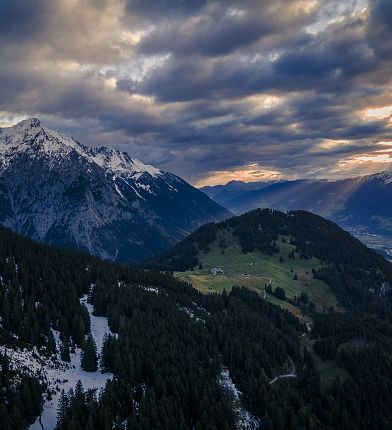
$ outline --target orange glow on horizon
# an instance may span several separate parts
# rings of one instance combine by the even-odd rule
[[[235,169],[210,172],[207,176],[194,182],[195,187],[221,185],[233,181],[253,182],[310,178],[319,179],[342,179],[350,177],[366,175],[392,169],[392,141],[386,141],[376,144],[381,148],[370,153],[360,153],[338,161],[335,165],[320,167],[307,172],[308,174],[301,176],[288,173],[272,168],[265,168],[256,163],[251,163]],[[346,143],[342,141],[324,141],[323,148],[333,148],[340,144]]]
[[[248,182],[267,181],[282,179],[282,173],[276,170],[265,169],[256,163],[252,163],[240,168],[233,170],[225,170],[212,172],[206,177],[195,182],[195,187],[210,186],[224,184],[233,180]]]

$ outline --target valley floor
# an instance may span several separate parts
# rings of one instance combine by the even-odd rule
[[[347,230],[366,245],[369,247],[374,249],[382,255],[387,259],[392,262],[392,237],[376,235],[377,234],[371,234],[367,233],[359,232],[355,230]]]

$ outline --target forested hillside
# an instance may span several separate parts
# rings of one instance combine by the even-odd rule
[[[316,257],[322,264],[313,274],[315,278],[321,279],[331,286],[342,304],[363,305],[367,307],[373,302],[378,306],[384,307],[384,301],[380,302],[377,298],[384,282],[392,281],[392,264],[335,224],[321,217],[305,211],[293,211],[285,213],[268,209],[258,209],[238,217],[234,217],[220,223],[207,224],[196,231],[163,255],[149,262],[150,267],[155,267],[162,270],[177,271],[196,269],[203,254],[208,254],[213,243],[219,238],[219,246],[224,254],[228,244],[222,233],[229,232],[238,242],[243,254],[259,251],[266,256],[280,255],[281,242],[289,242],[293,248],[291,253],[285,256],[286,259],[298,259],[306,261]]]
[[[298,339],[302,327],[292,316],[259,300],[259,308],[250,311],[246,302],[255,303],[241,289],[227,296],[204,296],[167,274],[135,270],[127,266],[104,261],[72,251],[59,250],[33,242],[4,229],[0,229],[1,315],[1,382],[3,390],[0,409],[2,429],[25,429],[39,413],[42,405],[53,396],[44,377],[46,362],[56,360],[59,367],[69,360],[69,353],[81,346],[87,354],[90,328],[89,314],[80,299],[85,294],[89,293],[97,315],[107,316],[113,335],[106,337],[99,362],[102,371],[114,373],[102,394],[83,389],[83,380],[70,392],[61,394],[58,408],[58,429],[160,428],[235,429],[238,418],[230,396],[220,382],[223,366],[227,365],[234,382],[252,380],[254,376],[243,368],[242,356],[250,353],[248,365],[255,364],[254,374],[265,384],[286,361],[288,355],[301,361]],[[28,351],[42,362],[40,371],[31,367]],[[239,416],[252,417],[243,407],[248,407],[245,394]],[[244,318],[243,329],[237,331],[237,317]],[[19,357],[18,364],[10,362],[7,356]],[[250,336],[249,343],[241,341],[246,331]],[[54,336],[59,338],[60,347],[56,348]],[[57,380],[57,389],[61,390],[62,382]],[[258,363],[263,363],[264,369],[262,374]],[[20,363],[26,357],[25,365]]]
[[[316,252],[326,269],[318,274],[335,290],[345,310],[320,312],[308,307],[304,310],[312,322],[311,329],[290,313],[268,302],[260,294],[238,286],[220,294],[203,294],[166,273],[107,262],[72,251],[59,250],[34,242],[0,228],[1,319],[0,383],[3,388],[0,407],[0,422],[5,430],[26,429],[54,394],[58,393],[57,428],[62,430],[189,429],[347,429],[392,428],[392,371],[389,357],[392,352],[390,299],[379,295],[378,289],[391,273],[390,265],[332,224],[305,213],[284,214],[266,211],[257,211],[245,217],[206,227],[194,234],[185,248],[208,247],[220,227],[231,228],[241,237],[244,253],[257,246],[267,255],[276,253],[275,237],[283,232],[291,237],[298,249],[294,257],[306,259]],[[62,366],[78,351],[82,350],[80,380],[71,391],[61,392],[65,381],[59,380],[51,385],[42,377],[49,362]],[[95,351],[92,318],[107,318],[110,329],[103,342],[102,350]],[[95,370],[96,363],[108,380],[104,390],[90,389],[85,376]],[[27,361],[24,366],[14,366],[10,357],[12,350],[19,357],[40,357],[42,367],[38,373]],[[180,244],[173,255],[181,262],[179,252],[185,244]]]
[[[259,291],[259,295],[273,300],[302,315],[301,319],[307,321],[308,335],[302,336],[300,346],[304,363],[303,375],[294,380],[279,383],[279,389],[288,390],[278,394],[270,404],[272,408],[271,426],[266,424],[266,428],[337,428],[362,429],[378,427],[388,429],[392,424],[390,395],[392,388],[390,357],[392,345],[391,332],[392,311],[391,296],[392,265],[377,253],[369,249],[335,224],[320,217],[303,211],[282,212],[270,210],[256,210],[218,224],[205,225],[158,259],[153,260],[151,264],[164,270],[177,271],[176,276],[194,281],[199,289],[198,281],[208,277],[211,291],[220,291],[219,286],[229,279],[235,279],[252,290]],[[245,273],[233,278],[232,271],[244,267],[247,261],[248,270],[273,266],[274,270],[285,272],[288,268],[313,267],[298,289],[302,291],[300,295],[288,298],[283,288],[262,283],[261,295],[255,275],[251,284]],[[338,300],[337,307],[322,307],[311,301],[308,297],[321,297],[316,290],[323,286],[316,281],[321,281],[329,287]],[[313,417],[305,424],[288,405],[286,396],[297,399],[300,405],[301,417],[312,410]],[[226,273],[220,276],[207,275],[205,271],[217,263]],[[290,418],[282,418],[276,408],[283,405],[290,410]],[[294,284],[300,285],[295,271],[291,275]],[[253,391],[252,402],[260,393],[260,388]]]

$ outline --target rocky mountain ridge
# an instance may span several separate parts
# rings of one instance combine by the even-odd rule
[[[62,133],[45,128],[37,118],[21,121],[13,127],[0,128],[0,223],[18,232],[40,241],[63,247],[77,248],[104,258],[137,261],[160,252],[170,246],[203,223],[224,218],[230,213],[179,177],[146,164],[117,149],[87,147]]]

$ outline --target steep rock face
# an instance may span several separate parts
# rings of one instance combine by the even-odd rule
[[[38,119],[28,119],[12,127],[0,129],[0,223],[34,239],[63,247],[79,248],[104,258],[138,261],[162,251],[205,222],[219,220],[229,215],[227,211],[177,176],[142,163],[125,152],[107,148],[90,148],[61,133],[44,128]]]

